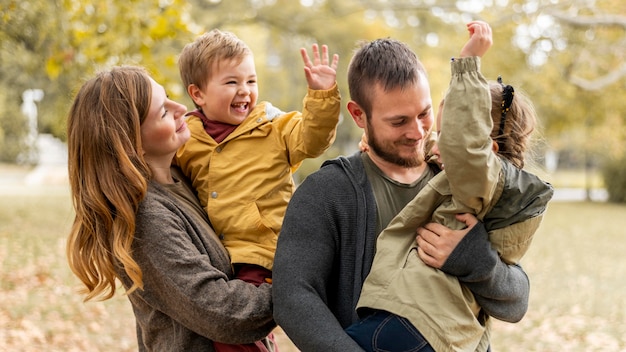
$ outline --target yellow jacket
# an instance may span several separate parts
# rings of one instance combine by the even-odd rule
[[[286,208],[294,190],[292,174],[305,158],[313,158],[322,154],[334,141],[340,110],[340,95],[336,85],[328,90],[309,90],[303,101],[303,112],[284,113],[267,102],[259,103],[248,116],[232,133],[219,143],[206,133],[201,120],[195,116],[190,116],[187,121],[191,134],[190,140],[178,150],[174,161],[191,181],[201,203],[208,215],[212,225],[230,254],[232,263],[256,264],[271,270],[278,236]]]

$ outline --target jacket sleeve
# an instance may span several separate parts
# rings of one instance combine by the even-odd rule
[[[441,269],[446,273],[455,276],[474,293],[476,301],[487,314],[497,319],[508,322],[517,322],[522,319],[528,308],[528,304],[530,285],[528,277],[520,265],[508,265],[502,261],[488,240],[487,232],[482,222],[478,222],[459,243]]]
[[[306,178],[296,191],[288,206],[278,243],[273,270],[273,283],[274,317],[277,323],[301,351],[361,351],[360,347],[345,333],[342,326],[329,307],[333,295],[338,295],[335,288],[330,284],[340,271],[355,269],[347,268],[337,269],[336,249],[338,245],[336,233],[339,229],[330,213],[341,212],[341,209],[329,209],[334,202],[326,198],[338,194],[345,194],[345,192],[333,192],[332,188],[338,182],[328,182],[319,177],[319,171]],[[348,184],[340,183],[336,189],[343,187],[352,187]]]
[[[276,325],[272,318],[271,285],[263,284],[258,287],[240,280],[230,280],[228,276],[214,265],[215,260],[225,260],[228,268],[227,256],[221,257],[215,252],[218,248],[210,248],[220,244],[192,238],[190,228],[181,220],[183,216],[170,209],[166,209],[168,204],[159,204],[141,212],[137,217],[137,235],[133,248],[133,256],[142,269],[144,284],[144,288],[133,293],[137,299],[150,306],[157,312],[164,314],[191,330],[212,340],[232,344],[251,343],[266,337]],[[204,241],[207,251],[202,250],[203,246],[197,243]]]
[[[303,98],[303,110],[300,119],[292,118],[285,130],[285,137],[289,154],[290,164],[295,165],[307,158],[314,158],[319,156],[327,150],[335,140],[336,134],[336,128],[339,121],[341,99],[337,85],[328,90],[316,90],[308,89],[307,95]]]
[[[487,83],[480,71],[480,59],[476,57],[469,57],[454,60],[451,64],[452,76],[444,105],[439,147],[453,197],[474,210],[475,214],[482,215],[490,209],[502,167],[498,158],[492,150],[492,140],[490,136],[493,125],[491,114],[491,98]],[[455,276],[471,290],[479,304],[488,315],[507,322],[518,322],[527,311],[529,292],[529,280],[520,266],[505,264],[490,244],[487,233],[483,223],[478,223],[455,249],[441,269],[445,272]]]
[[[452,60],[451,65],[452,75],[449,88],[446,94],[441,124],[441,129],[438,145],[445,168],[453,197],[458,201],[472,209],[474,213],[479,215],[488,209],[495,192],[501,170],[499,158],[492,150],[492,140],[490,136],[493,125],[491,114],[491,97],[487,81],[480,72],[480,60],[477,56]]]

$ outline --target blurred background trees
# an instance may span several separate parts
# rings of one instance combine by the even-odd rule
[[[204,31],[214,28],[231,31],[248,43],[254,52],[259,78],[260,99],[270,101],[283,110],[300,110],[306,86],[298,49],[315,43],[328,44],[331,52],[340,54],[338,81],[345,102],[349,99],[345,71],[358,41],[390,36],[405,41],[415,49],[429,71],[434,104],[443,96],[449,77],[449,58],[455,56],[466,39],[465,23],[476,18],[490,22],[494,31],[494,46],[483,59],[483,71],[489,80],[501,75],[506,82],[529,94],[535,103],[542,123],[542,138],[537,159],[551,171],[555,168],[598,168],[608,160],[619,165],[625,153],[626,95],[626,4],[621,0],[256,0],[115,0],[91,3],[77,0],[0,0],[0,162],[15,162],[32,147],[26,139],[28,124],[20,109],[24,90],[43,89],[44,97],[37,105],[39,114],[37,130],[64,139],[66,113],[74,93],[82,81],[100,68],[122,64],[137,64],[147,67],[156,79],[165,86],[171,97],[193,107],[180,82],[176,61],[182,47]],[[317,168],[322,159],[355,151],[360,132],[344,109],[337,140],[324,157],[304,164],[300,172],[302,177]]]

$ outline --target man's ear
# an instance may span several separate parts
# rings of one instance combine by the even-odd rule
[[[363,128],[365,128],[366,122],[366,117],[364,112],[361,108],[357,103],[353,101],[349,101],[347,104],[347,108],[358,127]]]
[[[190,84],[187,88],[188,95],[189,95],[197,106],[205,106],[204,95],[200,88],[194,84]]]

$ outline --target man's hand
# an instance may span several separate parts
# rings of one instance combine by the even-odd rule
[[[474,21],[467,24],[467,28],[469,33],[469,39],[461,51],[460,57],[468,57],[475,56],[482,57],[493,44],[492,31],[491,27],[486,22],[478,21]]]
[[[336,82],[336,70],[339,58],[337,54],[333,55],[332,63],[329,63],[328,49],[326,45],[322,45],[322,53],[320,57],[319,48],[317,44],[312,44],[313,57],[313,61],[310,60],[306,49],[302,48],[300,50],[304,65],[305,74],[309,88],[315,90],[326,90],[332,88]]]
[[[443,225],[435,223],[429,223],[424,226],[417,229],[417,234],[416,241],[418,245],[418,255],[424,263],[434,268],[440,269],[444,264],[452,252],[463,238],[478,221],[476,217],[471,214],[456,214],[456,219],[464,223],[468,226],[462,230],[452,230]]]

